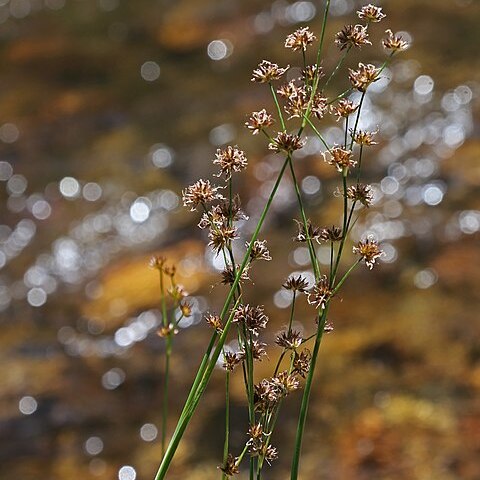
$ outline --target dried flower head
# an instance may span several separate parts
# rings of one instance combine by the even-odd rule
[[[274,119],[273,119],[272,115],[268,114],[266,110],[264,109],[257,112],[252,112],[252,113],[249,119],[245,124],[246,127],[251,130],[253,135],[257,134],[261,131],[274,123]]]
[[[247,167],[247,159],[245,153],[236,146],[228,146],[224,149],[217,149],[213,163],[219,165],[221,169],[220,173],[217,176],[225,175],[226,180],[230,179],[233,172],[239,172]]]
[[[262,361],[263,357],[267,356],[266,349],[265,351],[266,344],[258,341],[254,340],[248,343],[248,349],[250,350],[253,360]],[[244,345],[240,350],[237,355],[240,361],[246,360],[247,356]]]
[[[342,240],[343,235],[342,234],[342,228],[333,225],[330,227],[326,228],[322,230],[321,239],[325,241],[335,242],[338,241]]]
[[[252,261],[257,260],[261,260],[270,261],[272,258],[268,249],[266,246],[266,240],[255,240],[250,253],[250,260]],[[250,243],[248,241],[246,244],[247,250],[250,246]]]
[[[321,78],[325,75],[322,67],[316,64],[312,64],[314,65],[310,65],[306,66],[306,68],[302,70],[300,79],[304,82],[308,84],[309,83],[311,84],[316,77]]]
[[[267,445],[265,449],[264,450],[263,455],[268,464],[269,464],[270,466],[272,461],[277,459],[278,457],[278,452],[277,448],[271,445]]]
[[[355,131],[354,129],[350,129],[350,134],[356,144],[367,146],[377,145],[379,143],[374,141],[374,137],[378,132],[378,130],[372,132],[359,130]]]
[[[164,326],[160,327],[157,331],[157,335],[162,338],[165,338],[174,335],[178,334],[179,329],[178,331],[174,324],[170,323],[168,326]]]
[[[222,188],[217,186],[212,186],[209,180],[204,180],[200,179],[195,183],[182,191],[183,199],[183,205],[190,208],[191,211],[195,211],[198,205],[204,205],[215,200],[223,200],[224,198],[221,193],[217,192]]]
[[[335,38],[335,42],[338,47],[342,50],[346,48],[356,47],[360,47],[367,44],[372,44],[368,39],[368,35],[366,26],[361,25],[357,24],[358,25],[346,25],[341,31],[336,34]]]
[[[316,39],[315,35],[310,31],[308,26],[297,30],[286,38],[285,45],[286,48],[290,48],[294,51],[302,50],[306,51],[307,47],[313,43]]]
[[[312,113],[316,116],[316,118],[320,120],[327,113],[329,108],[328,105],[328,99],[319,93],[314,96],[312,103],[311,108]]]
[[[264,83],[268,83],[274,80],[277,80],[290,68],[289,64],[286,68],[280,68],[277,64],[270,62],[264,59],[253,72],[251,81],[255,82]]]
[[[289,82],[282,85],[277,89],[277,93],[282,97],[288,99],[296,97],[302,94],[304,92],[303,88],[296,85],[294,80],[289,81]]]
[[[268,318],[265,314],[262,306],[252,306],[248,304],[243,304],[238,306],[233,318],[233,322],[238,323],[243,323],[246,327],[254,336],[258,336],[260,330],[265,329],[268,322]]]
[[[166,260],[166,258],[157,256],[152,256],[149,262],[149,264],[150,268],[159,270],[159,271],[163,270]]]
[[[349,169],[351,167],[355,166],[357,162],[353,158],[352,151],[344,149],[342,147],[335,145],[329,151],[330,158],[328,160],[324,157],[326,162],[331,165],[335,166],[338,171],[342,172]]]
[[[290,374],[286,371],[282,371],[272,378],[271,383],[277,386],[282,396],[286,396],[290,393],[298,389],[301,384],[294,374]]]
[[[308,282],[303,276],[299,275],[297,276],[290,276],[282,286],[284,288],[288,290],[296,291],[304,293],[308,290],[309,286]]]
[[[210,231],[208,236],[210,241],[209,241],[208,245],[211,246],[214,251],[217,255],[221,252],[223,248],[228,247],[232,241],[238,238],[236,228],[223,224],[219,226],[214,226]]]
[[[180,303],[179,308],[181,312],[184,317],[190,317],[192,313],[192,304],[193,303],[184,301]]]
[[[292,373],[299,375],[303,378],[305,378],[310,368],[311,362],[311,354],[308,349],[304,349],[301,353],[295,352],[293,363],[293,369]]]
[[[372,189],[370,185],[366,184],[356,184],[358,185],[353,185],[347,188],[347,198],[356,202],[358,201],[362,203],[364,206],[368,207],[372,204],[374,197]]]
[[[291,134],[284,132],[279,132],[275,138],[273,143],[269,143],[268,148],[278,153],[284,151],[288,153],[292,153],[293,151],[301,149],[305,143],[299,136]]]
[[[218,333],[222,333],[223,329],[223,327],[221,319],[218,315],[211,314],[207,314],[205,318],[205,320],[209,326],[216,330],[217,332]]]
[[[179,302],[185,297],[189,295],[188,293],[183,286],[179,284],[176,284],[171,286],[168,290],[168,294],[171,296],[174,301]]]
[[[327,335],[328,334],[332,332],[333,332],[334,328],[333,324],[330,322],[326,322],[324,326],[324,331]]]
[[[394,52],[406,50],[410,46],[408,42],[404,40],[402,36],[398,35],[394,35],[390,29],[388,29],[384,32],[388,35],[386,38],[382,40],[383,47],[387,50],[393,53]]]
[[[376,81],[380,70],[371,64],[367,64],[359,63],[357,70],[349,69],[349,78],[352,86],[362,92],[365,92],[369,85],[375,81]]]
[[[317,308],[325,309],[328,302],[333,295],[333,291],[330,286],[328,279],[325,274],[324,276],[323,274],[314,286],[308,293],[308,303],[315,306]]]
[[[227,266],[221,273],[222,278],[221,283],[227,285],[233,285],[237,274],[241,266],[237,264],[235,270],[231,266]],[[249,274],[248,272],[249,268],[247,265],[242,272],[239,283],[250,280]]]
[[[226,461],[224,465],[217,467],[228,477],[235,475],[239,473],[239,469],[237,464],[237,460],[233,455],[229,453],[227,457]]]
[[[385,253],[380,250],[378,244],[373,238],[368,238],[364,241],[359,241],[355,247],[353,247],[353,253],[361,256],[370,270],[372,269],[377,259]]]
[[[331,111],[337,118],[337,122],[341,118],[346,118],[356,111],[359,105],[355,105],[352,101],[343,98],[338,101],[336,105],[331,105]]]
[[[310,240],[314,240],[319,244],[321,240],[321,235],[322,231],[319,227],[313,226],[310,220],[307,220],[306,229],[304,223],[295,219],[293,220],[297,223],[298,231],[297,235],[295,236],[293,240],[299,242],[306,242]]]
[[[248,216],[242,211],[240,199],[238,194],[233,197],[231,202],[226,200],[219,204],[212,206],[208,212],[204,212],[198,225],[200,229],[211,228],[219,228],[223,225],[228,224],[230,220],[234,222],[240,220],[248,220]]]
[[[237,354],[233,352],[228,351],[224,353],[223,357],[224,359],[223,364],[223,368],[228,371],[233,371],[234,369],[240,362],[241,361]]]
[[[281,392],[277,386],[268,379],[263,379],[260,383],[254,385],[254,403],[256,411],[265,412],[273,406],[278,403],[282,396]]]
[[[294,350],[298,348],[303,343],[303,338],[300,332],[295,330],[284,331],[277,335],[275,342],[277,345],[285,349],[289,349]]]
[[[357,14],[360,19],[364,19],[370,22],[380,22],[386,15],[382,12],[382,8],[370,4],[362,7],[361,10],[357,11]]]

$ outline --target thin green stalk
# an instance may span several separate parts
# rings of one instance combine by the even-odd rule
[[[307,235],[307,243],[309,251],[310,258],[312,265],[314,271],[315,279],[318,280],[320,276],[320,269],[318,261],[315,250],[313,246],[312,239],[308,235],[308,221],[306,216],[301,194],[295,172],[291,158],[289,160],[289,166],[292,177],[293,182],[298,204],[300,211],[304,229]]]
[[[225,465],[228,457],[229,449],[230,422],[230,371],[226,369],[225,392],[225,434],[223,456],[223,464]],[[222,480],[228,478],[222,471]]]
[[[332,72],[325,83],[324,86],[323,90],[325,91],[329,84],[340,68],[351,49],[351,46],[349,46],[342,56]]]
[[[166,450],[158,470],[155,476],[155,480],[163,480],[166,474],[186,428],[198,404],[198,402],[207,385],[216,362],[224,345],[230,327],[231,319],[224,326],[222,334],[218,340],[217,346],[210,359],[203,359],[201,366],[202,372],[198,372],[181,416],[178,422],[174,433]],[[220,317],[224,318],[232,301],[236,289],[240,281],[240,279],[249,261],[250,254],[255,240],[257,239],[266,217],[282,179],[289,161],[287,156],[277,177],[276,181],[255,229],[241,265],[237,272],[235,279],[227,295]]]
[[[286,132],[286,127],[281,108],[274,88],[271,82],[270,81],[269,85],[272,95],[277,111],[281,123],[282,129],[282,131]]]
[[[330,148],[328,144],[324,138],[315,126],[308,117],[304,116],[305,121],[307,122],[314,132],[322,142],[327,149],[329,152],[330,150]]]
[[[328,303],[325,308],[319,316],[318,325],[309,372],[308,372],[304,389],[297,428],[291,471],[291,480],[297,480],[298,476],[300,456],[309,403],[315,368],[326,321],[329,305]]]
[[[169,383],[170,367],[170,363],[172,348],[172,336],[169,334],[166,339],[165,366],[164,376],[163,395],[162,422],[162,456],[165,453],[166,435],[168,416],[169,404]]]

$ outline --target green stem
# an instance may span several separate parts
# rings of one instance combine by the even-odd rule
[[[313,245],[312,240],[308,235],[308,221],[306,216],[301,194],[295,172],[291,158],[289,158],[289,166],[292,177],[293,182],[298,204],[300,211],[304,229],[307,235],[307,243],[309,251],[310,258],[314,272],[316,281],[320,276],[320,270],[315,250]]]
[[[168,408],[169,398],[169,383],[170,367],[170,363],[172,348],[172,338],[171,334],[168,334],[166,341],[165,364],[163,392],[162,424],[162,456],[164,455],[165,451],[168,414],[169,406]]]
[[[303,394],[298,423],[291,469],[291,480],[297,480],[298,476],[301,450],[303,437],[306,421],[314,373],[321,342],[323,335],[329,304],[327,304],[325,308],[319,316],[318,327],[314,345],[310,367],[307,377]]]
[[[327,149],[329,151],[330,151],[330,147],[329,146],[324,138],[309,118],[304,115],[304,119],[306,123],[308,123],[314,132],[322,142]]]
[[[351,46],[349,46],[342,56],[334,69],[328,78],[324,85],[323,91],[324,90],[325,91],[328,86],[330,82],[337,73],[351,49]]]
[[[216,348],[210,358],[204,356],[201,366],[202,372],[199,370],[174,433],[166,450],[158,470],[155,476],[155,480],[162,480],[164,479],[181,439],[190,420],[207,385],[227,337],[233,315],[233,312],[230,319],[224,326],[222,334],[218,340]],[[276,181],[255,229],[241,265],[237,272],[235,279],[229,291],[220,316],[223,320],[226,314],[234,296],[235,291],[240,281],[241,276],[247,266],[253,245],[259,234],[280,184],[288,164],[289,155],[287,156],[277,177]]]
[[[225,400],[226,404],[225,409],[225,434],[223,456],[223,464],[225,465],[228,457],[229,449],[230,420],[230,393],[229,389],[230,379],[230,371],[228,370],[226,371],[225,390]],[[227,477],[222,471],[222,479],[226,479]]]
[[[276,107],[281,124],[282,128],[282,131],[286,132],[286,127],[281,108],[274,88],[272,84],[273,83],[269,83],[270,90]]]

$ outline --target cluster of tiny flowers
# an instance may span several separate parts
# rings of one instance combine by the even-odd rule
[[[268,379],[264,379],[258,384],[254,385],[254,398],[256,411],[264,413],[272,409],[281,400],[289,394],[299,388],[299,381],[294,374],[290,374],[286,371],[277,373],[277,375]]]
[[[273,142],[269,143],[268,148],[278,153],[285,152],[289,154],[296,150],[302,149],[306,142],[297,135],[289,134],[285,132],[279,132],[275,138]]]
[[[333,296],[334,292],[330,286],[330,284],[326,275],[322,275],[319,279],[314,286],[308,293],[308,303],[315,306],[317,308],[325,309],[327,304],[332,296]]]
[[[392,34],[394,33],[388,28],[385,32],[388,36],[381,42],[386,50],[392,52],[402,51],[409,48],[409,43],[400,36]]]
[[[339,146],[333,146],[329,151],[329,158],[324,158],[329,164],[334,166],[339,172],[343,172],[351,167],[355,166],[357,162],[353,157],[352,151],[343,148]]]
[[[355,131],[353,129],[349,130],[353,140],[356,144],[367,146],[377,145],[377,142],[374,141],[374,136],[378,133],[377,131],[371,132],[359,130]]]
[[[259,240],[255,240],[252,246],[250,253],[250,260],[252,261],[257,260],[261,260],[270,261],[272,258],[268,249],[266,246],[266,240],[261,241]],[[247,242],[246,245],[247,249],[250,248],[250,243]]]
[[[353,253],[360,255],[369,269],[371,270],[375,264],[377,259],[384,254],[380,249],[377,242],[373,238],[368,238],[363,241],[359,241],[356,246],[353,247]]]
[[[216,200],[223,200],[224,198],[222,194],[217,191],[222,188],[217,186],[212,186],[209,180],[200,179],[192,185],[182,191],[183,201],[183,205],[190,208],[191,211],[195,211],[199,205],[203,205],[203,206]]]
[[[282,284],[283,288],[297,292],[305,293],[308,289],[309,287],[309,283],[303,276],[299,275],[297,276],[293,276],[289,277],[283,285]]]
[[[370,22],[380,22],[386,15],[382,12],[382,8],[370,4],[362,7],[361,10],[357,11],[357,14],[360,19],[366,20]]]
[[[331,112],[337,117],[337,121],[343,118],[347,118],[357,110],[358,106],[351,101],[347,99],[342,98],[334,105],[330,107]]]
[[[280,67],[276,64],[266,60],[263,60],[253,72],[251,81],[254,82],[265,83],[269,83],[274,80],[279,80],[285,73],[290,67],[290,66],[283,68]]]
[[[294,51],[303,50],[301,51],[306,51],[307,47],[313,43],[316,39],[315,35],[310,31],[308,26],[297,30],[286,38],[285,45],[286,48],[290,48]]]
[[[368,38],[367,28],[365,26],[356,24],[358,25],[346,25],[341,31],[337,33],[335,38],[335,42],[340,49],[341,50],[352,47],[360,47],[364,45],[371,44]]]
[[[357,70],[349,69],[349,78],[351,83],[354,88],[362,92],[365,92],[369,85],[375,81],[376,81],[379,73],[379,69],[371,64],[367,64],[359,63]]]
[[[268,318],[263,311],[263,307],[259,306],[252,306],[248,304],[240,305],[235,312],[232,322],[244,324],[247,329],[255,336],[259,336],[259,331],[265,329],[268,322]]]
[[[221,170],[218,176],[225,175],[226,180],[230,179],[233,172],[239,172],[246,168],[248,163],[246,158],[245,153],[236,146],[227,146],[226,149],[218,149],[215,155],[215,159],[213,161],[214,164],[218,164],[220,166]]]
[[[285,349],[290,349],[294,350],[300,347],[303,341],[302,335],[299,331],[295,330],[284,331],[277,335],[275,342],[277,345]]]
[[[346,193],[348,198],[356,202],[361,202],[364,206],[368,207],[372,204],[374,197],[372,189],[370,185],[363,184],[357,183],[359,184],[353,185],[348,187]]]
[[[268,114],[266,110],[264,109],[252,113],[249,119],[245,124],[246,127],[251,130],[253,135],[255,135],[266,128],[272,125],[274,122],[272,115]]]

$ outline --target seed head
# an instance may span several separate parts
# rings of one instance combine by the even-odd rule
[[[227,225],[223,224],[220,226],[214,226],[210,231],[208,236],[210,241],[209,241],[208,245],[212,247],[212,248],[217,255],[221,252],[223,248],[228,247],[232,241],[238,238],[237,233],[235,227],[230,227]]]
[[[243,323],[246,327],[254,336],[258,336],[260,330],[265,329],[267,325],[269,319],[265,314],[262,306],[252,306],[248,304],[242,304],[236,310],[233,318],[233,322]]]
[[[353,253],[361,256],[370,270],[372,269],[376,261],[376,259],[385,254],[380,250],[376,241],[371,238],[368,238],[364,241],[359,241],[355,247],[353,247]]]
[[[233,371],[237,364],[241,361],[237,354],[233,352],[228,351],[224,353],[224,355],[223,368],[228,371]]]
[[[277,448],[271,445],[267,445],[263,454],[265,459],[270,466],[272,461],[277,459],[278,457],[278,452]]]
[[[181,312],[184,317],[190,317],[192,313],[192,304],[193,303],[184,301],[180,303],[179,308]]]
[[[315,35],[310,31],[308,26],[297,30],[286,38],[285,45],[286,48],[290,48],[294,51],[302,50],[306,51],[307,47],[313,43],[316,39]]]
[[[157,331],[157,335],[162,338],[165,338],[174,335],[178,334],[178,329],[171,322],[168,326],[164,326],[160,327]]]
[[[401,51],[405,50],[409,48],[409,43],[403,39],[403,37],[398,35],[394,35],[390,29],[388,29],[384,32],[388,35],[386,38],[382,40],[383,47],[387,50],[393,53],[394,52]]]
[[[166,260],[166,258],[157,256],[152,256],[149,262],[149,264],[150,268],[159,270],[159,271],[163,270]]]
[[[299,275],[300,276],[290,276],[282,286],[284,288],[288,290],[296,291],[304,293],[308,290],[309,286],[308,282],[303,276]]]
[[[329,282],[326,276],[327,275],[323,275],[309,292],[308,295],[308,303],[315,306],[317,308],[325,309],[328,302],[333,295],[333,291],[330,287]]]
[[[269,144],[268,149],[273,150],[278,153],[284,151],[288,153],[292,153],[293,151],[301,149],[305,143],[299,136],[291,134],[284,132],[279,132],[274,140],[274,142]]]
[[[362,25],[356,24],[358,25],[346,25],[341,31],[336,34],[335,38],[335,42],[338,47],[342,50],[346,48],[355,47],[361,48],[364,45],[372,43],[368,39],[368,35],[366,27]]]
[[[365,207],[369,207],[372,203],[374,198],[373,192],[370,185],[364,184],[356,184],[358,185],[353,185],[347,188],[347,198],[354,201],[358,201],[362,203]]]
[[[225,198],[217,191],[222,188],[217,186],[212,186],[209,180],[204,180],[200,179],[195,183],[182,191],[183,199],[183,203],[185,207],[190,207],[191,212],[195,210],[199,204],[204,205],[215,200],[222,200]]]
[[[305,225],[301,222],[295,219],[293,220],[297,223],[298,231],[297,235],[295,236],[293,240],[299,242],[306,242],[309,240],[314,240],[319,244],[321,240],[321,235],[322,231],[319,227],[313,226],[310,220],[307,220],[307,227],[305,230]]]
[[[221,319],[218,315],[211,314],[207,314],[205,318],[205,320],[209,326],[216,330],[218,332],[217,333],[221,334],[223,330],[223,327]]]
[[[266,246],[266,240],[261,241],[259,240],[255,240],[252,249],[250,253],[250,260],[252,261],[257,260],[261,260],[270,261],[272,258],[269,251]],[[248,250],[250,245],[247,241],[246,246]]]
[[[228,477],[235,475],[239,473],[239,469],[236,463],[237,460],[230,452],[227,457],[226,461],[224,465],[217,467]]]
[[[336,105],[331,105],[331,111],[337,118],[337,122],[341,118],[346,118],[356,111],[359,105],[356,105],[351,101],[347,99],[340,99]]]
[[[268,83],[274,80],[277,80],[290,68],[289,64],[286,68],[280,68],[277,64],[270,62],[264,59],[253,72],[251,81],[255,82],[264,83]]]
[[[240,268],[240,265],[237,264],[235,270],[230,266],[228,266],[222,271],[221,276],[222,278],[221,283],[227,285],[233,285],[234,281],[235,281],[236,275]],[[240,283],[250,280],[248,272],[249,268],[247,265],[244,269],[240,277]]]
[[[378,132],[379,131],[375,131],[371,132],[359,130],[355,131],[352,129],[350,129],[350,134],[356,144],[368,146],[376,145],[379,143],[374,141],[374,137]]]
[[[321,66],[314,64],[315,65],[310,65],[306,66],[306,68],[302,70],[301,75],[301,80],[306,83],[310,83],[311,84],[315,78],[315,77],[322,78],[324,75],[323,69]]]
[[[304,378],[306,377],[310,368],[311,360],[311,354],[308,349],[304,349],[301,353],[295,352],[293,364],[293,374],[297,374]]]
[[[322,240],[327,241],[333,242],[340,241],[343,237],[341,228],[334,225],[331,226],[322,230],[321,237]]]
[[[265,348],[267,344],[254,340],[248,343],[248,348],[250,349],[253,360],[262,361],[267,354]],[[238,357],[240,361],[244,361],[247,357],[245,346],[243,346],[238,353]]]
[[[277,345],[285,349],[289,349],[294,350],[298,348],[302,344],[303,340],[302,336],[300,332],[296,330],[292,330],[288,331],[284,331],[277,335],[275,342]]]
[[[342,172],[346,169],[355,166],[357,162],[353,158],[352,151],[344,149],[339,146],[334,146],[329,150],[330,159],[328,160],[325,159],[329,164],[335,166],[338,171]]]
[[[299,381],[294,374],[289,374],[286,370],[278,373],[275,377],[272,378],[272,383],[277,386],[282,396],[286,396],[290,393],[298,389],[300,385]]]
[[[228,146],[224,149],[217,149],[213,163],[220,165],[221,171],[217,176],[225,175],[226,180],[230,179],[233,172],[239,172],[247,167],[247,159],[245,153],[236,146]]]
[[[257,112],[252,112],[252,113],[249,119],[245,124],[246,127],[251,130],[253,135],[257,134],[261,131],[274,123],[273,117],[264,109]]]
[[[380,22],[386,15],[382,13],[382,8],[370,4],[362,7],[361,10],[357,11],[357,14],[360,19],[365,19],[370,22]]]
[[[182,285],[177,284],[175,285],[174,285],[168,289],[168,294],[171,296],[174,301],[179,302],[185,297],[188,296],[188,293]]]
[[[349,78],[352,86],[362,92],[365,92],[370,84],[377,80],[377,77],[379,73],[379,69],[371,64],[367,64],[359,63],[357,70],[349,69]]]

